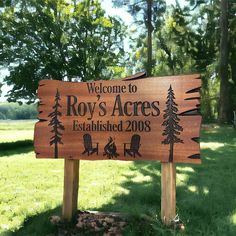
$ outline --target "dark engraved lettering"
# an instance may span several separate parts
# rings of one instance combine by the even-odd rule
[[[137,132],[135,131],[142,132],[150,132],[151,130],[151,122],[148,120],[142,121],[144,120],[135,121],[137,120],[126,120],[125,122],[127,126],[126,125],[125,131],[128,132]]]
[[[151,123],[149,120],[146,120],[145,123],[145,132],[150,132],[151,130],[151,125],[150,127]]]
[[[142,102],[140,101],[136,102],[134,102],[134,114],[132,115],[137,116],[138,116],[138,107],[139,105],[142,106]]]
[[[119,86],[121,85],[116,85],[110,86],[112,85],[105,86],[101,85],[103,84],[101,83],[100,82],[98,87],[95,83],[87,83],[87,86],[89,93],[95,93],[99,94],[104,93],[104,94],[109,93],[125,93],[126,91],[126,87],[125,85]]]
[[[121,92],[124,93],[126,92],[126,86],[124,85],[122,86],[121,87]]]
[[[88,104],[89,114],[90,112],[90,118],[89,116],[88,120],[91,120],[93,117],[95,109],[96,103],[96,102],[91,103],[90,101]]]
[[[127,101],[124,105],[124,114],[127,116],[132,116],[132,111],[130,114],[128,111],[128,106],[129,104],[132,108],[133,103],[131,101]]]
[[[78,114],[81,116],[85,116],[87,111],[87,107],[85,103],[84,102],[80,102],[82,103],[79,103],[78,108]]]
[[[87,83],[87,86],[89,93],[94,93],[94,91],[95,83]]]
[[[149,102],[148,101],[144,101],[142,104],[141,109],[142,114],[145,116],[149,116],[151,114],[149,108],[151,108],[151,106]],[[146,113],[147,109],[149,111],[150,112]]]
[[[160,101],[154,101],[154,103],[153,101],[151,105],[152,107],[155,111],[152,112],[152,116],[159,116],[160,115],[159,102]]]
[[[122,110],[122,105],[120,95],[117,95],[116,98],[115,103],[113,109],[112,115],[110,116],[115,116],[115,112],[118,111],[118,116],[124,116],[123,109]]]
[[[99,109],[100,107],[99,116],[105,116],[107,114],[106,107],[106,102],[103,102],[99,103]]]
[[[78,120],[73,120],[73,131],[77,131],[78,129]]]
[[[75,105],[77,102],[77,97],[73,95],[68,95],[67,98],[67,116],[71,116],[71,110],[74,116],[77,116],[77,114],[76,110]],[[72,101],[72,97],[73,99],[73,104]]]

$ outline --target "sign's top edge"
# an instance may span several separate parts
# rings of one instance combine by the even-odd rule
[[[133,80],[139,80],[156,79],[168,78],[171,79],[186,78],[188,77],[192,79],[199,79],[201,78],[201,74],[189,74],[185,75],[180,75],[162,76],[156,76],[148,77],[134,78],[128,79],[130,78],[126,77],[122,79],[100,80],[92,80],[84,82],[73,82],[58,80],[54,80],[44,79],[39,81],[39,85],[41,86],[45,85],[42,83],[52,81],[55,83],[55,81],[59,82],[74,83],[80,83],[97,82],[114,81],[130,82],[128,81]]]

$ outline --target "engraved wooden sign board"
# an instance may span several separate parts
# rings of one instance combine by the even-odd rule
[[[61,158],[91,160],[158,160],[167,162],[201,163],[199,140],[201,117],[199,113],[201,80],[199,75],[187,75],[183,76],[155,77],[135,80],[117,80],[73,83],[51,80],[41,80],[38,90],[39,104],[39,120],[35,126],[34,145],[37,158]]]

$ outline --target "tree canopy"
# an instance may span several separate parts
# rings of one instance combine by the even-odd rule
[[[22,98],[30,102],[34,102],[39,79],[53,79],[71,81],[81,80],[82,81],[120,77],[123,72],[134,73],[145,69],[148,75],[171,75],[191,73],[201,73],[203,84],[201,92],[201,110],[205,121],[231,122],[233,113],[236,108],[236,44],[235,40],[236,28],[236,1],[220,0],[185,0],[185,6],[176,0],[176,4],[167,6],[164,0],[134,0],[130,1],[122,0],[109,0],[117,7],[123,8],[133,16],[132,30],[125,31],[125,24],[120,18],[108,16],[98,0],[17,0],[13,1],[0,1],[0,66],[9,68],[10,75],[5,77],[4,83],[13,86],[8,95],[8,101],[18,101]],[[129,45],[129,52],[124,54],[123,43],[124,37]]]
[[[119,64],[119,59],[123,54],[123,39],[124,33],[121,20],[113,17],[107,17],[99,2],[95,0],[71,1],[62,0],[58,1],[54,0],[28,0],[26,1],[14,1],[14,4],[3,8],[0,13],[0,66],[8,67],[10,71],[10,75],[5,78],[6,83],[13,86],[8,95],[8,101],[16,101],[23,98],[31,102],[35,100],[35,95],[39,80],[44,79],[66,80],[67,81],[78,80],[83,81],[101,79],[108,79],[113,75],[112,67]]]
[[[139,34],[135,41],[136,45],[132,42],[133,47],[131,53],[131,62],[126,65],[132,65],[135,71],[145,68],[145,62],[147,62],[147,47],[152,49],[152,75],[171,75],[191,73],[201,73],[203,84],[201,92],[201,110],[203,115],[204,121],[216,121],[217,119],[222,123],[231,122],[233,114],[233,110],[236,110],[236,70],[235,59],[236,9],[236,1],[231,1],[225,0],[222,6],[223,1],[215,0],[186,0],[184,5],[180,4],[177,0],[176,5],[166,6],[165,12],[161,11],[158,17],[159,24],[153,32],[151,46],[147,44],[147,36],[144,34]],[[146,32],[145,24],[142,31],[139,27],[139,32]],[[222,24],[222,13],[224,13],[224,24]],[[147,4],[142,6],[147,11]],[[155,2],[147,0],[142,2]],[[140,21],[136,24],[140,27]],[[228,55],[223,59],[221,56]],[[228,36],[224,33],[228,31]],[[119,1],[124,3],[127,1]],[[156,1],[160,3],[163,1]]]

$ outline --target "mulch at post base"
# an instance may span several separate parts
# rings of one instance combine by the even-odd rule
[[[108,213],[93,211],[78,211],[76,218],[75,224],[68,224],[63,222],[59,216],[51,216],[50,221],[53,224],[57,226],[58,230],[58,236],[72,236],[83,235],[106,236],[122,236],[124,229],[128,224],[128,219],[127,215],[120,213]]]
[[[125,235],[125,230],[126,230],[135,223],[143,228],[145,225],[149,227],[149,231],[152,232],[152,235],[155,235],[155,229],[154,231],[155,225],[160,228],[160,222],[158,223],[157,219],[144,214],[141,215],[137,218],[135,218],[131,215],[123,213],[104,212],[92,211],[78,211],[78,212],[73,223],[69,223],[63,222],[59,216],[50,216],[50,222],[57,227],[57,233],[48,235],[46,236],[81,236],[85,235],[97,236],[120,236]],[[162,226],[165,228],[174,232],[182,232],[185,230],[185,226],[183,222],[177,216],[169,226]],[[141,235],[142,229],[139,235]]]

